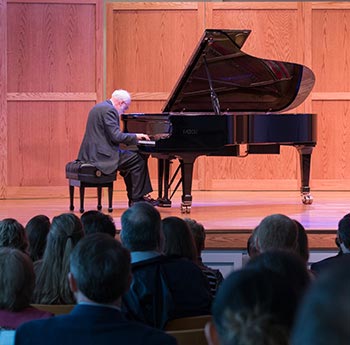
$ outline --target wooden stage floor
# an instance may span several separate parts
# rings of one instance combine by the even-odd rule
[[[181,214],[180,207],[180,193],[176,193],[173,199],[173,206],[169,208],[158,208],[163,218],[169,216],[190,217],[200,222],[205,226],[207,234],[207,249],[245,249],[247,239],[251,232],[265,216],[275,213],[282,213],[302,223],[307,230],[311,249],[335,249],[334,240],[338,221],[346,214],[350,212],[350,192],[330,191],[312,191],[314,201],[312,205],[303,205],[298,192],[294,191],[233,191],[216,191],[204,192],[194,191],[192,208],[190,214]],[[51,218],[65,212],[69,212],[69,198],[41,198],[14,199],[0,200],[0,219],[11,217],[16,219],[25,225],[32,216],[39,214],[45,214]],[[118,229],[120,229],[120,217],[127,207],[127,199],[124,191],[115,191],[113,197],[113,210],[111,214]],[[86,196],[85,205],[85,210],[96,209],[96,198]],[[107,212],[107,197],[103,195],[103,212]],[[75,197],[75,213],[79,215],[79,200]]]

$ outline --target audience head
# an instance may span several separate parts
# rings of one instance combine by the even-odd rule
[[[255,256],[259,254],[255,246],[254,239],[254,237],[252,233],[248,238],[247,243],[247,252],[250,259],[254,258]]]
[[[35,280],[33,264],[29,256],[18,249],[7,247],[0,247],[0,310],[19,311],[29,306],[31,301]]]
[[[16,248],[24,252],[28,249],[28,243],[23,225],[16,220],[12,218],[6,218],[0,221],[0,247],[7,247]]]
[[[200,223],[193,219],[187,218],[184,219],[185,223],[186,222],[190,229],[192,233],[197,251],[198,256],[201,256],[202,249],[203,251],[205,247],[205,241],[206,237],[205,230],[204,226]]]
[[[80,218],[83,225],[83,228],[86,235],[94,233],[99,232],[107,233],[113,237],[115,237],[116,233],[116,228],[112,217],[101,212],[96,210],[91,210],[82,214]]]
[[[349,253],[350,251],[350,213],[348,214],[347,214],[340,220],[338,224],[337,237],[340,248],[343,253]]]
[[[297,251],[297,243],[298,231],[296,223],[290,218],[282,214],[273,214],[264,218],[256,228],[254,231],[254,241],[256,249],[261,253],[270,250],[279,249]]]
[[[349,325],[350,317],[350,274],[349,276],[350,258],[346,255],[340,258],[336,265],[333,265],[331,269],[324,270],[313,283],[311,287],[306,294],[298,314],[292,336],[291,344],[296,345],[319,345],[330,344],[345,345],[349,343],[350,335],[350,329]]]
[[[74,302],[72,294],[70,290],[67,277],[68,277],[70,255],[73,249],[78,242],[84,235],[81,221],[74,213],[65,213],[53,218],[47,239],[47,243],[41,264],[36,277],[36,285],[34,295],[34,299],[35,303],[50,304],[69,304]]]
[[[47,240],[47,236],[49,232],[50,226],[50,219],[45,215],[38,215],[31,218],[26,225],[25,230],[28,239],[29,245],[29,253],[31,258],[33,262],[41,259],[43,255],[46,245]]]
[[[164,254],[168,256],[173,256],[184,257],[192,261],[197,261],[197,252],[194,241],[193,236],[189,227],[186,222],[182,219],[178,217],[173,216],[171,217],[167,217],[162,220],[162,224],[165,240],[164,250]]]
[[[246,266],[248,268],[252,268],[257,270],[266,269],[274,272],[280,275],[282,279],[288,283],[295,293],[295,294],[300,302],[311,282],[309,274],[305,262],[297,253],[283,250],[274,250],[272,251],[268,251],[256,256],[249,261]]]
[[[159,211],[153,206],[145,202],[138,202],[124,212],[121,217],[121,230],[120,237],[124,246],[132,252],[135,251],[157,251],[162,252],[163,248],[163,232],[161,226],[161,217]]]
[[[71,254],[69,279],[71,288],[75,294],[78,301],[91,301],[103,304],[115,304],[128,289],[131,279],[131,264],[129,251],[121,245],[118,241],[107,234],[101,233],[89,234],[79,242]]]
[[[308,263],[309,257],[309,250],[308,239],[306,231],[304,227],[301,223],[296,220],[293,221],[297,224],[298,234],[297,241],[298,245],[297,248],[299,253],[301,257],[305,262],[306,263]]]
[[[296,298],[288,283],[285,281],[276,273],[266,269],[262,269],[258,270],[245,268],[232,273],[224,280],[219,289],[213,303],[212,310],[213,321],[208,323],[205,328],[206,336],[210,345],[267,345],[287,345],[292,324],[296,308]]]

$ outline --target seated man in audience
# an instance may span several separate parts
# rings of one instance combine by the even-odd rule
[[[273,214],[264,218],[260,223],[254,230],[253,235],[255,249],[260,253],[270,250],[278,249],[283,250],[289,250],[298,253],[298,231],[297,224],[290,218],[282,214]]]
[[[336,243],[339,249],[337,255],[329,257],[318,262],[311,264],[311,271],[316,275],[323,271],[331,265],[336,265],[339,261],[344,255],[348,255],[350,252],[350,213],[344,216],[339,222],[337,232]]]
[[[209,345],[238,345],[242,344],[249,345],[288,345],[291,331],[294,321],[298,305],[299,298],[295,293],[288,280],[282,279],[279,274],[268,269],[254,269],[245,268],[232,272],[223,282],[214,300],[212,310],[213,319],[206,324],[205,331],[206,337]]]
[[[349,319],[350,321],[350,277],[349,273],[350,261],[350,255],[343,255],[337,260],[337,264],[327,267],[315,281],[305,296],[297,317],[291,339],[291,345],[323,345],[327,344],[345,345],[349,344],[350,334]]]
[[[161,226],[161,217],[157,209],[149,204],[140,202],[134,205],[123,213],[121,220],[121,238],[123,245],[131,251],[133,279],[129,290],[123,297],[122,307],[131,318],[162,329],[169,320],[182,317],[209,314],[212,299],[208,282],[201,270],[195,263],[183,258],[173,258],[162,255],[163,242],[164,236]]]
[[[16,331],[15,344],[20,345],[62,344],[69,345],[83,344],[88,345],[128,344],[171,345],[176,344],[176,340],[171,336],[163,332],[144,325],[127,320],[122,314],[119,307],[122,294],[126,292],[129,286],[131,278],[130,264],[130,255],[127,249],[123,248],[120,243],[109,235],[101,233],[95,233],[80,240],[70,256],[70,265],[69,282],[78,304],[69,314],[57,316],[47,320],[32,321],[24,324]]]
[[[92,233],[101,232],[109,234],[114,238],[116,234],[116,228],[112,217],[99,211],[95,210],[90,210],[83,213],[80,218],[82,223],[85,234],[87,235]]]

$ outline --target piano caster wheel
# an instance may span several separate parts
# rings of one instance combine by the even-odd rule
[[[101,211],[102,209],[102,205],[98,205],[97,208],[98,211]]]
[[[74,206],[70,206],[69,210],[70,208],[70,211],[74,211]]]
[[[80,208],[80,213],[84,213],[84,209],[82,208]]]
[[[302,197],[302,203],[306,205],[311,205],[313,202],[313,197],[309,194],[303,194]]]
[[[188,215],[191,211],[191,206],[189,205],[181,205],[181,213],[183,214],[187,213]]]
[[[113,208],[108,208],[108,212],[111,212],[109,213],[113,212]]]

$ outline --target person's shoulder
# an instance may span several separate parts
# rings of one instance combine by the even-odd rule
[[[320,272],[318,271],[323,270],[327,267],[331,265],[335,264],[340,260],[342,260],[345,256],[346,255],[338,254],[337,255],[325,258],[325,259],[312,263],[310,266],[311,271],[316,272]]]
[[[137,330],[142,336],[142,345],[170,345],[177,344],[177,342],[175,338],[164,331],[138,323],[134,322],[135,331]]]

